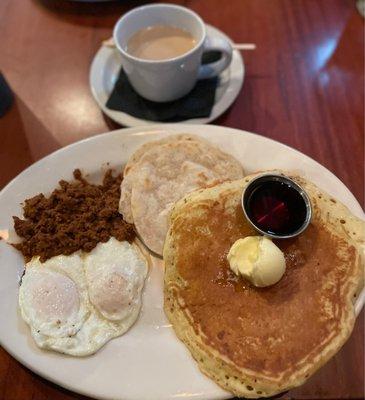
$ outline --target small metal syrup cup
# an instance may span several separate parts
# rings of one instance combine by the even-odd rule
[[[286,239],[295,237],[302,233],[308,226],[311,220],[312,214],[312,209],[310,200],[308,195],[303,188],[291,179],[283,175],[277,174],[265,174],[259,176],[251,181],[244,190],[242,194],[241,204],[245,216],[250,223],[257,231],[266,236],[276,239]],[[259,187],[262,187],[263,185],[272,183],[275,182],[279,182],[284,183],[292,189],[296,190],[303,201],[306,210],[305,217],[301,226],[294,231],[283,234],[276,234],[270,231],[266,231],[257,225],[254,220],[250,217],[249,204],[253,191]]]

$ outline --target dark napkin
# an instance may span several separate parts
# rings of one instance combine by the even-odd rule
[[[147,100],[142,97],[134,90],[122,68],[121,69],[118,78],[110,96],[106,103],[106,107],[113,110],[124,112],[132,116],[143,119],[152,121],[175,122],[193,118],[200,118],[209,116],[214,105],[215,93],[218,82],[218,78],[199,80],[193,89],[184,97],[175,101],[162,103],[155,102]],[[202,63],[204,64],[216,61],[220,59],[222,53],[215,51],[203,53]]]

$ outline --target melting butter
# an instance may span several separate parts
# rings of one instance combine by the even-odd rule
[[[285,258],[283,253],[269,238],[262,236],[249,236],[237,240],[231,247],[227,257],[231,269],[237,276],[241,275],[248,280],[254,285],[258,287],[264,287],[272,285],[276,283],[281,279],[285,272],[286,268]]]

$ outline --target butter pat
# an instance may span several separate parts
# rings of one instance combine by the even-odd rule
[[[232,245],[227,256],[231,270],[237,275],[241,275],[250,281],[254,285],[258,287],[264,287],[272,285],[278,282],[282,277],[286,268],[285,258],[283,253],[269,238],[262,236],[250,236],[245,238],[239,239]]]

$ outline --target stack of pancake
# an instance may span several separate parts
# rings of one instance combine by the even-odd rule
[[[239,396],[253,398],[271,396],[302,384],[320,367],[339,350],[351,333],[355,320],[354,303],[363,283],[363,267],[364,223],[352,215],[347,208],[306,180],[292,176],[309,194],[313,209],[313,218],[308,229],[297,238],[275,241],[285,255],[287,269],[283,278],[275,285],[264,288],[254,287],[231,271],[226,256],[231,246],[237,239],[257,234],[245,218],[241,208],[241,195],[244,188],[256,175],[250,175],[245,178],[191,193],[175,205],[170,220],[170,225],[163,252],[165,264],[165,311],[174,328],[177,335],[186,345],[202,371],[224,388]]]
[[[176,135],[144,145],[133,154],[125,169],[121,190],[120,211],[127,222],[134,223],[139,235],[150,250],[163,256],[165,264],[165,311],[177,335],[186,345],[202,371],[225,389],[237,395],[252,398],[271,396],[302,384],[320,367],[339,350],[351,333],[355,321],[354,303],[363,285],[363,268],[364,222],[352,216],[347,208],[305,179],[285,173],[306,190],[311,200],[313,215],[310,226],[296,238],[274,241],[285,255],[286,271],[282,279],[274,285],[263,288],[256,287],[231,271],[226,256],[237,239],[258,234],[245,218],[241,206],[241,195],[248,183],[259,174],[244,177],[240,163],[205,140],[191,135]]]

